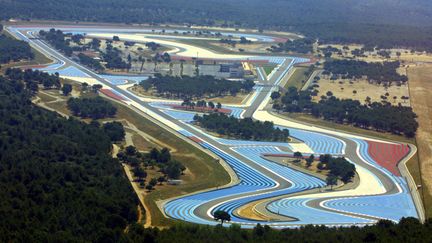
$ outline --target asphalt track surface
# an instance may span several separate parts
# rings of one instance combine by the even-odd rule
[[[303,190],[296,191],[290,194],[276,195],[293,186],[288,179],[271,170],[251,159],[246,155],[233,151],[233,146],[223,144],[188,124],[179,120],[146,102],[132,94],[118,87],[99,75],[64,56],[39,39],[30,37],[35,37],[29,32],[14,33],[20,38],[29,41],[32,46],[59,62],[62,68],[75,67],[81,72],[98,81],[106,87],[110,88],[130,100],[141,106],[142,110],[147,110],[151,114],[155,114],[159,117],[172,123],[181,128],[183,132],[200,140],[203,141],[214,149],[239,161],[252,170],[258,171],[262,175],[275,183],[273,186],[264,188],[257,191],[247,191],[231,195],[225,195],[219,198],[214,198],[194,208],[193,214],[203,222],[213,222],[211,212],[217,206],[227,202],[246,198],[252,198],[246,203],[251,203],[259,196],[260,203],[257,206],[261,213],[271,218],[271,221],[263,221],[262,224],[266,224],[277,227],[295,227],[313,222],[306,221],[302,222],[301,219],[277,212],[271,210],[271,206],[276,202],[300,195],[317,193],[319,189],[313,187]],[[376,176],[382,184],[386,191],[381,196],[390,195],[394,195],[400,193],[400,189],[392,176],[376,166],[366,162],[364,158],[360,158],[358,151],[359,145],[353,140],[344,136],[337,136],[333,134],[322,133],[344,142],[346,144],[344,156],[352,162],[366,169]],[[254,113],[276,87],[293,64],[294,59],[286,58],[268,78],[260,80],[259,85],[263,86],[250,105],[242,114],[242,117],[252,117]],[[338,210],[325,205],[332,199],[344,199],[355,198],[362,195],[344,197],[331,197],[312,198],[306,202],[308,208],[350,217],[360,218],[372,222],[385,217],[371,214],[363,214],[351,211]],[[244,219],[240,223],[244,226],[248,227],[257,223],[257,221]],[[338,222],[336,218],[333,222],[324,223],[330,225],[352,225],[357,223]],[[242,218],[237,213],[238,207],[233,210],[233,215]]]

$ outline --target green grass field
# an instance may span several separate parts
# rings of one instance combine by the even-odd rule
[[[306,81],[308,77],[303,73],[309,68],[303,67],[295,67],[294,73],[291,76],[284,87],[285,88],[291,87],[292,86],[298,88],[296,89],[301,89],[301,87],[305,84],[301,81]]]
[[[277,65],[265,65],[264,67],[263,65],[264,72],[265,70],[266,75],[268,75],[273,71],[276,66]]]

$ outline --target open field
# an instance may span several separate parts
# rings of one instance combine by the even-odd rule
[[[298,89],[300,89],[304,84],[304,82],[306,82],[308,77],[304,74],[307,69],[309,68],[303,67],[295,67],[295,69],[293,73],[287,82],[285,86],[286,90],[287,89],[290,87],[295,87]]]
[[[249,94],[238,94],[235,96],[229,96],[219,97],[208,99],[207,100],[207,101],[211,101],[215,103],[218,102],[222,104],[240,104],[247,99],[248,95]]]
[[[424,188],[426,187],[424,191],[425,203],[426,212],[428,216],[432,216],[432,198],[431,194],[432,190],[432,115],[432,96],[429,94],[432,89],[432,65],[421,65],[409,67],[408,71],[410,86],[410,91],[412,98],[412,107],[418,116],[419,128],[417,132],[416,138],[420,162],[420,165]]]
[[[401,99],[402,96],[409,97],[408,85],[400,85],[402,86],[393,85],[389,87],[385,87],[382,85],[374,84],[370,83],[366,80],[358,80],[354,81],[342,80],[332,80],[321,78],[318,82],[319,87],[318,89],[319,91],[318,96],[315,97],[315,100],[319,101],[321,96],[326,94],[329,91],[331,91],[335,97],[343,99],[352,99],[357,100],[364,104],[367,97],[371,97],[371,102],[382,102],[381,96],[385,96],[388,92],[387,101],[394,105],[398,105],[399,102],[404,106],[409,106],[411,101]]]
[[[273,71],[276,66],[277,65],[273,65],[267,64],[268,65],[264,65],[263,68],[266,74],[267,75],[268,75]]]
[[[234,52],[239,52],[240,54],[240,49],[244,50],[242,52],[252,53],[253,52],[268,52],[266,49],[270,47],[270,45],[265,43],[261,43],[241,44],[236,44],[235,47],[232,47],[232,45],[218,42],[210,42],[209,44],[211,45],[225,48],[227,50]]]

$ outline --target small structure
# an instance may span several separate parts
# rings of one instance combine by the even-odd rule
[[[169,185],[180,185],[182,182],[182,180],[169,179],[167,182]]]

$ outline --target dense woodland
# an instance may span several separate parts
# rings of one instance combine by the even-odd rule
[[[397,224],[387,220],[380,221],[377,225],[361,227],[337,228],[335,227],[329,228],[322,226],[306,226],[299,229],[288,229],[278,230],[265,226],[260,225],[251,230],[241,230],[238,225],[233,225],[229,227],[224,227],[218,226],[214,227],[195,225],[179,225],[161,230],[154,228],[143,229],[143,226],[136,224],[131,226],[127,234],[122,240],[122,242],[172,242],[174,241],[179,243],[204,242],[226,243],[227,242],[260,242],[264,243],[297,242],[402,242],[432,242],[432,223],[428,221],[423,225],[417,219],[411,218],[403,219]]]
[[[346,79],[360,79],[365,75],[369,81],[380,83],[402,82],[403,83],[407,82],[408,80],[407,76],[397,73],[397,68],[399,68],[401,64],[397,61],[393,62],[370,62],[351,60],[332,60],[324,62],[324,70],[323,74],[331,75],[333,80],[339,78]]]
[[[172,0],[162,1],[138,0],[120,1],[78,0],[74,1],[60,0],[39,0],[35,1],[19,0],[12,1],[6,0],[0,0],[1,11],[0,19],[18,18],[29,19],[54,19],[59,20],[127,23],[152,23],[161,25],[167,23],[209,25],[217,25],[227,27],[253,27],[264,31],[268,29],[299,32],[313,39],[319,39],[321,43],[356,43],[365,44],[381,48],[400,47],[406,47],[411,49],[432,51],[432,17],[429,13],[432,9],[432,3],[428,0],[397,1],[393,0],[365,0],[361,1],[353,0],[340,1],[304,0],[280,1],[242,0],[237,1],[223,0],[217,2],[206,0],[192,2],[185,0]]]
[[[43,38],[55,48],[61,51],[67,55],[67,56],[71,56],[73,51],[71,46],[70,48],[70,46],[69,41],[65,39],[66,35],[60,30],[50,29],[48,32],[43,30],[39,31],[39,35]]]
[[[7,36],[3,34],[2,35],[0,30],[0,32],[0,64],[8,63],[12,61],[16,62],[17,61],[33,59],[34,58],[34,54],[31,50],[31,49],[30,45],[26,42],[17,40],[13,38],[7,37]]]
[[[250,118],[240,119],[220,113],[212,113],[212,114],[200,116],[195,114],[194,121],[195,123],[204,128],[222,135],[246,140],[269,141],[278,141],[283,142],[288,140],[289,133],[288,129],[283,129],[275,128],[273,123],[268,121],[263,122],[259,121],[254,121]]]
[[[137,199],[128,181],[125,177],[119,162],[110,156],[111,141],[97,123],[88,125],[73,119],[66,119],[37,107],[30,102],[31,92],[27,91],[20,80],[0,77],[0,129],[3,133],[0,137],[0,210],[2,217],[0,221],[0,242],[31,242],[76,241],[112,242],[118,240],[123,233],[126,226],[137,219]]]
[[[38,89],[38,85],[42,85],[46,89],[52,89],[50,88],[59,89],[61,86],[60,79],[57,74],[50,74],[36,70],[26,69],[28,70],[23,71],[20,69],[7,69],[5,73],[7,76],[14,80],[21,81],[25,83],[27,89],[33,93],[37,93]]]
[[[109,102],[98,96],[94,98],[71,98],[67,101],[67,105],[73,115],[78,116],[82,118],[87,118],[98,119],[110,117],[114,117],[118,109]]]
[[[316,117],[321,118],[339,123],[345,123],[354,125],[363,128],[373,128],[379,131],[385,131],[397,134],[403,134],[409,137],[413,137],[418,127],[416,116],[411,107],[397,106],[393,106],[389,103],[379,103],[375,102],[362,105],[359,101],[350,99],[339,99],[333,96],[330,93],[326,96],[322,96],[320,101],[316,103],[312,101],[311,91],[297,91],[295,87],[290,87],[288,91],[281,97],[280,103],[276,102],[272,107],[278,110],[282,110],[288,112],[302,112],[309,113]]]
[[[99,61],[92,58],[82,53],[81,52],[78,56],[80,63],[81,63],[86,66],[94,70],[99,71],[103,71],[104,69],[104,68]]]
[[[159,74],[155,74],[155,76],[141,82],[140,85],[146,90],[154,88],[160,96],[184,99],[212,97],[227,95],[235,95],[240,92],[250,92],[254,85],[254,81],[231,81],[224,79],[218,79],[212,76],[198,76],[194,77],[186,76],[179,77],[169,76],[163,76]]]

